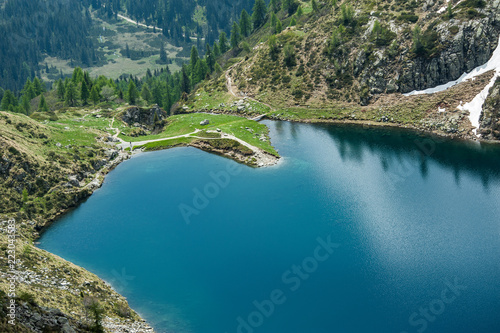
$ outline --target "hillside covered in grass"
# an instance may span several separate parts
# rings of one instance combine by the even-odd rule
[[[494,73],[486,73],[477,80],[466,82],[436,94],[415,96],[403,95],[412,91],[430,88],[458,79],[461,75],[487,62],[497,46],[500,33],[500,3],[493,1],[472,0],[464,1],[377,1],[352,1],[287,1],[267,8],[266,23],[247,38],[239,38],[230,51],[220,59],[224,72],[201,84],[186,104],[189,108],[243,114],[265,114],[271,118],[305,121],[350,121],[409,127],[445,135],[475,138],[468,112],[460,108],[462,104],[472,100],[488,84]],[[261,107],[238,107],[238,101],[244,98]]]

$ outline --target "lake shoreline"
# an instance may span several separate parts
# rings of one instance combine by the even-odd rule
[[[497,144],[500,142],[478,139],[465,138],[454,135],[443,135],[442,133],[416,128],[412,126],[403,126],[399,124],[369,121],[309,119],[300,120],[280,119],[264,117],[264,119],[279,121],[283,121],[314,124],[337,125],[341,126],[343,125],[360,127],[377,128],[390,130],[395,129],[416,133],[422,136],[430,138],[439,138],[467,142],[488,143]],[[46,223],[43,227],[37,234],[35,241],[39,239],[45,231],[46,231],[61,218],[71,211],[79,207],[81,203],[85,202],[94,192],[102,186],[108,173],[115,169],[118,165],[136,155],[125,152],[119,152],[119,156],[105,165],[99,175],[95,177],[94,181],[84,188],[79,189],[75,193],[75,205],[60,211],[55,215],[48,218]],[[161,150],[178,147],[185,147],[190,146],[211,153],[228,158],[232,159],[239,163],[247,164],[240,160],[235,156],[234,152],[222,151],[218,151],[214,149],[196,145],[186,144],[180,144],[169,147],[165,147],[157,150]],[[154,332],[153,328],[147,324],[141,316],[140,322],[143,330],[139,330],[136,332]],[[113,327],[116,329],[122,324],[114,323],[108,320],[107,323],[114,326],[109,326],[109,328]],[[112,289],[119,294],[111,285],[102,278],[98,277],[103,283],[111,286]],[[259,167],[256,165],[248,165],[252,167]],[[86,271],[86,268],[80,267]],[[120,326],[125,329],[127,327]],[[278,157],[277,161],[281,160]]]

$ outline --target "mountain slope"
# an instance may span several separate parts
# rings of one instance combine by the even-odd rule
[[[439,94],[416,98],[404,96],[400,94],[432,87],[457,79],[463,74],[488,61],[497,46],[500,33],[500,1],[469,0],[465,1],[451,0],[448,9],[445,2],[384,1],[377,5],[370,1],[337,1],[317,6],[313,11],[310,3],[301,2],[305,15],[291,17],[283,10],[276,14],[286,27],[294,20],[297,24],[276,33],[269,19],[265,26],[244,42],[251,44],[251,49],[240,48],[239,58],[230,60],[226,65],[226,78],[229,77],[238,97],[249,96],[280,110],[270,115],[283,119],[336,120],[387,122],[398,125],[433,131],[441,134],[475,138],[471,123],[459,106],[473,99],[489,81],[494,73],[488,72],[475,81],[468,82]],[[227,84],[221,76],[201,87],[203,92],[224,91]],[[190,105],[198,109],[204,103],[194,96]]]

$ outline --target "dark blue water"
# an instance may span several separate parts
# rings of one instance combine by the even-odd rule
[[[255,169],[188,147],[140,155],[118,166],[106,179],[103,187],[78,208],[51,227],[41,238],[41,247],[88,269],[108,281],[129,300],[130,304],[160,332],[227,333],[262,333],[467,332],[500,332],[500,148],[492,146],[444,141],[399,131],[375,130],[352,127],[306,125],[281,122],[265,122],[270,127],[272,140],[284,159],[277,167]]]

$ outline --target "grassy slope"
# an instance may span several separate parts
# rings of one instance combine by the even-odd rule
[[[2,199],[0,213],[1,222],[11,217],[16,217],[17,238],[16,247],[17,270],[23,275],[30,273],[40,280],[28,282],[30,278],[18,284],[17,289],[18,295],[28,293],[38,305],[61,309],[66,314],[81,320],[86,317],[83,302],[85,297],[92,295],[105,307],[105,316],[118,317],[128,314],[129,319],[137,320],[141,319],[128,307],[126,300],[115,292],[96,276],[54,255],[32,246],[38,230],[56,215],[74,205],[91,192],[80,188],[67,188],[61,185],[68,181],[67,176],[87,170],[90,174],[89,179],[94,175],[91,165],[93,161],[105,158],[103,151],[106,146],[95,139],[106,134],[98,129],[103,127],[104,121],[89,120],[88,124],[80,129],[81,123],[72,125],[70,119],[75,118],[75,113],[66,110],[59,121],[42,124],[26,116],[0,112],[0,171],[0,188]],[[0,274],[7,274],[7,237],[3,230],[0,234]],[[7,291],[7,280],[0,279],[0,290]],[[67,289],[61,284],[64,278],[69,284]],[[26,188],[28,196],[23,198],[22,191]],[[87,280],[90,284],[84,284]]]

